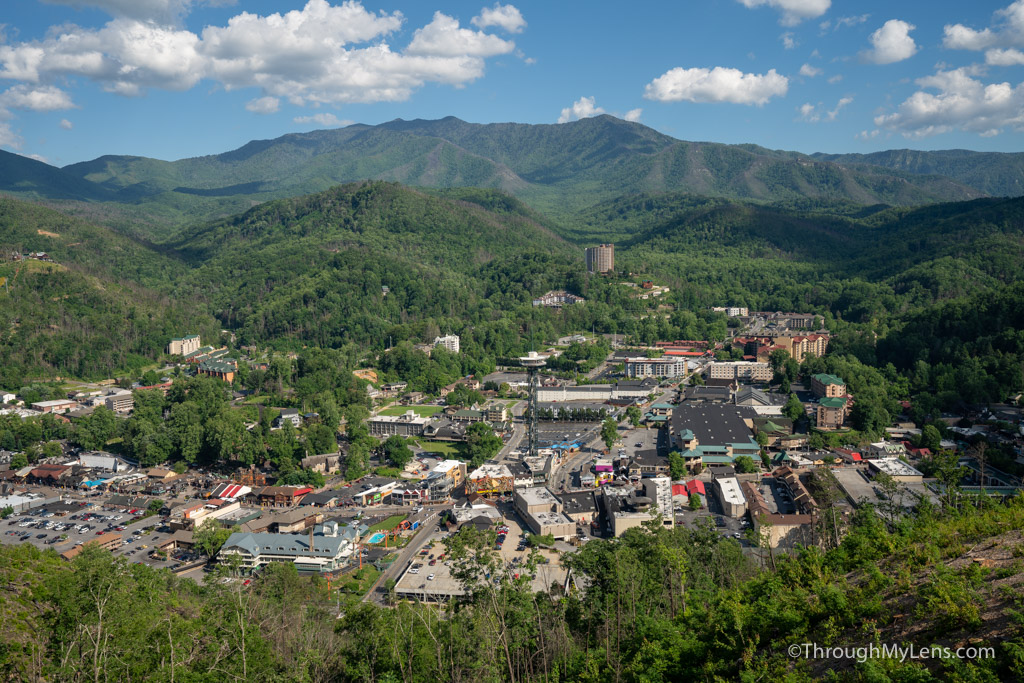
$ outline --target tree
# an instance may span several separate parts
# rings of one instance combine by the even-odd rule
[[[634,428],[639,426],[642,418],[642,414],[638,406],[634,405],[630,405],[626,410],[625,416]]]
[[[164,501],[158,499],[154,499],[148,504],[147,509],[148,511],[154,514],[159,514],[164,505]]]
[[[767,446],[770,440],[770,438],[766,432],[758,431],[755,436],[755,441],[763,448]]]
[[[314,455],[337,452],[338,448],[338,444],[335,435],[335,430],[324,424],[315,424],[307,428],[306,433],[306,450],[309,455]]]
[[[701,509],[701,499],[697,493],[690,493],[688,497],[688,505],[691,511],[695,511]]]
[[[795,393],[790,393],[788,400],[783,409],[783,414],[794,422],[804,415],[804,407]]]
[[[603,423],[600,434],[607,448],[610,449],[619,440],[618,424],[614,417],[607,417]]]
[[[477,467],[496,455],[500,450],[503,443],[501,439],[495,435],[492,428],[484,422],[477,422],[470,425],[466,430],[465,441],[461,446],[465,458],[473,467]]]
[[[685,462],[681,454],[677,451],[673,451],[669,453],[668,460],[671,480],[680,480],[686,476],[686,469]]]
[[[937,427],[931,424],[923,426],[921,437],[921,447],[926,448],[934,452],[940,448],[941,444],[941,435]]]
[[[11,516],[14,512],[13,507],[8,505],[1,509],[0,510],[0,519],[6,519]]]
[[[195,547],[206,555],[211,558],[215,556],[231,535],[232,531],[219,525],[215,520],[208,520],[195,530],[193,537]]]
[[[28,458],[25,453],[21,452],[13,455],[11,459],[10,466],[12,470],[17,470],[27,466],[29,463]]]
[[[386,460],[395,467],[400,469],[405,467],[413,458],[413,453],[407,444],[406,439],[396,434],[389,437],[382,446]]]
[[[746,455],[742,455],[734,458],[734,465],[737,473],[746,474],[758,472],[758,466],[755,462],[752,457]]]

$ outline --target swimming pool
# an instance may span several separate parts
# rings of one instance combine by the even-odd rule
[[[384,534],[381,532],[374,532],[366,541],[366,543],[371,544],[376,544],[382,542],[384,539]]]

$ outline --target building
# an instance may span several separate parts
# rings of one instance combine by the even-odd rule
[[[297,505],[301,501],[303,496],[313,491],[308,487],[286,486],[268,486],[255,491],[256,498],[260,505],[272,507],[280,507]]]
[[[751,407],[758,415],[773,416],[781,416],[783,407],[789,397],[779,394],[770,394],[749,386],[743,386],[736,391],[734,397],[734,405]]]
[[[576,529],[576,523],[562,512],[562,503],[546,486],[515,489],[513,496],[516,511],[521,515],[533,533],[540,535],[552,534],[556,539],[567,540],[572,539]]]
[[[634,378],[659,377],[664,378],[684,377],[688,372],[689,364],[686,358],[671,356],[667,356],[659,358],[627,358],[624,363],[626,377]]]
[[[671,482],[668,477],[661,476],[644,480],[642,492],[630,486],[604,486],[601,490],[603,497],[599,504],[603,507],[609,530],[615,537],[619,537],[629,529],[640,527],[645,523],[660,517],[661,524],[668,528],[674,527],[674,519]]]
[[[339,471],[340,464],[341,453],[328,454],[314,455],[303,458],[300,462],[301,468],[324,474]]]
[[[611,400],[644,398],[658,390],[658,382],[652,378],[623,380],[615,384],[601,384],[578,386],[537,387],[537,402],[586,401],[596,403],[601,403]]]
[[[586,268],[589,273],[606,273],[614,270],[614,244],[601,244],[595,247],[588,247],[585,251]]]
[[[367,424],[370,435],[379,437],[394,435],[407,436],[422,436],[426,425],[430,422],[430,418],[418,416],[415,411],[410,410],[403,414],[396,416],[380,415],[369,418]]]
[[[565,305],[586,303],[584,298],[570,293],[564,290],[552,290],[537,298],[532,301],[532,306],[537,307],[543,306],[559,308]]]
[[[296,428],[302,425],[302,417],[297,409],[291,408],[281,408],[278,416],[273,423],[273,428],[282,428],[286,422],[290,422]]]
[[[771,548],[791,549],[798,545],[809,546],[814,542],[815,535],[813,527],[814,517],[809,514],[790,514],[786,515],[773,513],[754,483],[746,481],[741,483],[741,490],[747,501],[754,532],[765,543]]]
[[[237,363],[235,360],[223,358],[211,358],[200,362],[198,368],[198,374],[208,376],[215,377],[229,383],[233,382],[237,368]]]
[[[766,382],[771,380],[773,375],[770,364],[766,362],[744,361],[730,361],[726,362],[714,362],[709,364],[707,370],[707,376],[712,379],[727,379],[751,382]]]
[[[200,335],[191,335],[181,338],[172,338],[167,348],[168,355],[177,355],[184,356],[199,350],[201,345]]]
[[[811,376],[811,388],[813,395],[819,398],[828,397],[833,398],[846,396],[847,392],[845,382],[840,378],[834,375],[822,373]]]
[[[469,474],[466,479],[465,486],[465,492],[467,496],[474,493],[482,495],[501,495],[506,494],[514,490],[514,477],[506,465],[484,464]]]
[[[738,518],[744,515],[747,509],[746,500],[740,488],[738,480],[733,477],[724,477],[715,479],[712,483],[713,488],[725,514],[734,518]]]
[[[293,534],[241,532],[232,534],[216,556],[219,563],[237,558],[242,570],[249,572],[274,562],[285,562],[293,565],[300,571],[329,572],[340,568],[348,556],[352,554],[356,538],[346,530],[340,531],[337,522],[328,522],[309,534]]]
[[[872,477],[876,477],[880,474],[884,473],[896,481],[906,483],[921,483],[923,478],[923,474],[908,464],[897,458],[881,458],[868,460],[868,466],[871,473]]]
[[[449,335],[436,337],[433,342],[433,347],[442,346],[451,353],[459,353],[460,349],[460,338],[458,335],[450,334]]]
[[[595,494],[591,489],[586,491],[560,493],[558,497],[562,503],[562,512],[570,519],[578,524],[589,524],[597,518],[598,510]]]
[[[819,429],[836,429],[841,428],[845,421],[847,415],[849,402],[846,397],[828,397],[820,399],[816,408],[816,424]]]
[[[66,399],[51,400],[35,402],[30,405],[32,409],[42,413],[63,413],[78,407],[78,403],[72,400]]]
[[[750,408],[721,404],[684,403],[675,407],[669,422],[671,444],[689,461],[699,461],[706,465],[717,464],[731,464],[736,457],[745,455],[758,459],[761,448],[753,438],[753,421],[759,416]]]
[[[128,412],[132,410],[134,405],[134,397],[132,391],[122,390],[107,395],[103,400],[105,406],[110,410],[116,412]]]
[[[898,458],[902,456],[906,457],[906,449],[903,443],[899,442],[893,442],[883,441],[879,442],[871,443],[866,451],[866,457],[869,459],[877,459]]]
[[[99,548],[112,551],[120,547],[123,543],[121,534],[115,533],[108,533],[86,541],[81,545],[77,545],[61,553],[61,557],[66,560],[71,560],[83,551],[86,546]]]

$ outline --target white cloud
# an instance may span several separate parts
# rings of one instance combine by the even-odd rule
[[[815,77],[820,75],[824,72],[822,69],[815,67],[807,63],[806,63],[801,66],[799,73],[800,75],[806,77]]]
[[[780,24],[788,26],[792,26],[798,24],[804,20],[818,17],[824,14],[829,8],[832,0],[738,0],[748,8],[754,8],[766,5],[775,9],[781,13]]]
[[[817,123],[823,121],[835,121],[840,111],[854,101],[852,97],[844,97],[839,100],[834,108],[830,110],[825,109],[822,103],[815,105],[808,103],[801,105],[798,109],[801,119],[813,123]]]
[[[33,153],[34,154],[23,154],[22,156],[44,163],[49,163],[47,158],[41,155]]]
[[[874,122],[876,126],[894,130],[907,137],[918,138],[944,133],[957,129],[986,136],[998,134],[1003,128],[1024,129],[1024,83],[1013,86],[1008,82],[985,84],[973,76],[977,73],[964,67],[917,79],[916,83],[922,89],[912,94],[893,113],[876,116]]]
[[[1013,48],[1005,49],[993,49],[986,51],[985,55],[987,64],[998,66],[1012,66],[1024,64],[1024,52]]]
[[[685,69],[677,66],[646,85],[644,98],[664,102],[679,101],[702,102],[726,102],[750,105],[763,105],[772,97],[785,95],[788,89],[788,79],[772,69],[764,74],[744,73],[737,69],[723,67]]]
[[[43,112],[70,109],[75,107],[69,95],[65,92],[53,86],[31,86],[20,84],[12,87],[0,94],[0,109],[11,108]]]
[[[65,130],[73,130],[73,123],[67,119],[62,119],[59,123],[59,127]]]
[[[259,114],[270,114],[275,113],[279,110],[280,102],[278,98],[270,96],[265,96],[260,98],[256,98],[246,103],[245,107],[248,111]]]
[[[786,32],[780,35],[780,40],[782,41],[784,48],[788,50],[793,49],[797,46],[797,42],[795,40],[793,32]]]
[[[642,114],[642,108],[636,108],[626,112],[623,118],[627,121],[634,122],[639,122]]]
[[[870,131],[864,130],[859,133],[855,135],[855,138],[866,141],[877,137],[880,133],[879,129],[875,129]]]
[[[917,27],[904,21],[894,19],[888,21],[880,28],[871,34],[870,39],[872,49],[861,53],[862,58],[866,61],[878,64],[889,64],[904,60],[914,55],[917,51],[916,43],[909,33]]]
[[[125,17],[142,21],[165,23],[174,22],[187,13],[190,6],[195,4],[205,4],[191,0],[43,0],[49,4],[65,5],[79,9],[86,7],[94,7],[114,17]],[[234,4],[230,2],[207,2],[206,4]]]
[[[286,98],[296,105],[327,103],[401,101],[429,82],[461,87],[484,75],[487,57],[513,52],[516,44],[485,32],[462,28],[455,19],[437,12],[430,23],[412,32],[411,42],[404,48],[393,49],[384,40],[403,26],[402,13],[371,12],[356,0],[333,5],[326,0],[309,0],[300,9],[263,16],[248,12],[239,13],[222,26],[207,26],[200,34],[147,19],[163,12],[182,12],[200,0],[58,0],[64,4],[101,7],[116,16],[98,30],[69,25],[52,28],[45,39],[0,45],[0,78],[43,85],[74,77],[90,79],[109,92],[130,96],[142,94],[146,89],[186,90],[205,78],[226,89],[257,88],[261,98]],[[522,30],[525,24],[515,7],[498,5],[481,13],[478,24],[493,25],[509,30]]]
[[[0,121],[0,147],[5,147],[17,150],[20,149],[23,143],[21,136],[14,132],[9,123]]]
[[[458,20],[436,11],[432,22],[416,31],[412,41],[406,50],[407,54],[452,57],[466,56],[471,57],[486,57],[513,52],[515,46],[513,42],[506,41],[496,36],[459,27]]]
[[[979,31],[961,24],[945,25],[944,30],[943,46],[947,48],[979,51],[994,47],[1024,47],[1024,0],[1017,0],[1008,6],[995,12],[994,28],[987,27]]]
[[[826,80],[830,84],[834,84],[839,82],[843,80],[843,76],[840,74],[836,74],[830,77]]]
[[[823,32],[830,29],[835,30],[846,27],[851,27],[866,22],[871,14],[861,14],[863,15],[841,17],[831,20],[826,20],[820,23],[819,27]]]
[[[582,97],[569,107],[563,108],[557,122],[561,124],[580,119],[597,116],[605,113],[604,109],[595,105],[595,97]]]
[[[515,6],[496,3],[493,8],[483,8],[479,16],[472,18],[471,23],[481,29],[485,29],[492,26],[497,26],[510,33],[520,33],[527,25],[521,13]]]
[[[294,117],[293,122],[305,125],[312,124],[327,127],[339,127],[351,125],[355,121],[338,119],[333,113],[319,113],[314,115]]]

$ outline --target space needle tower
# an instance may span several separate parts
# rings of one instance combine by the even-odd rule
[[[530,457],[537,457],[537,394],[539,383],[539,368],[546,366],[546,361],[534,351],[530,351],[527,356],[519,358],[520,364],[527,369],[529,392],[528,404],[529,408],[528,437],[528,451]]]

